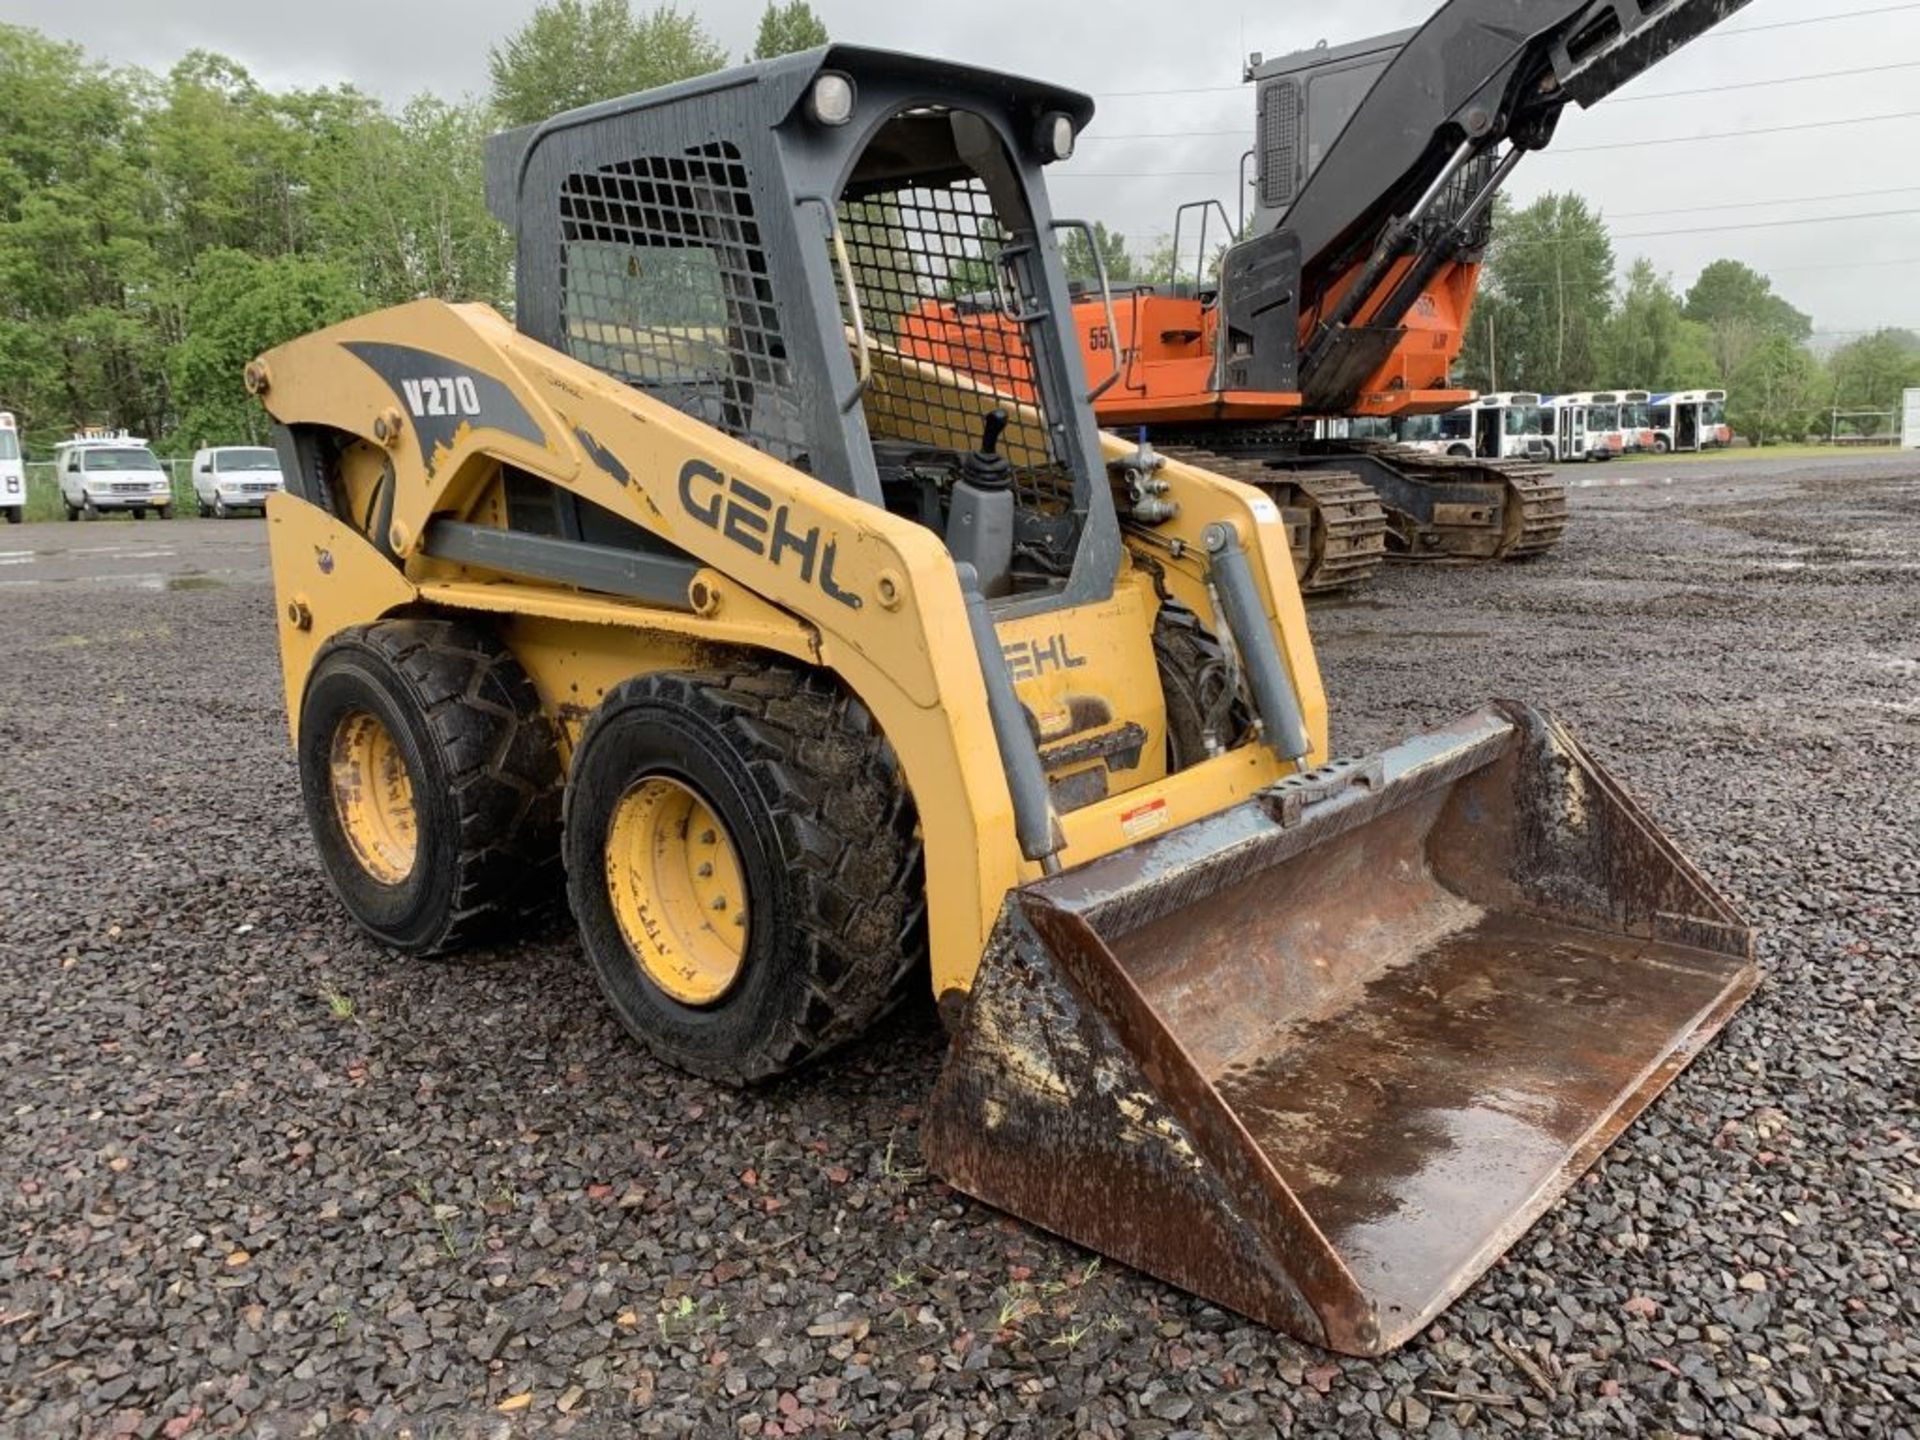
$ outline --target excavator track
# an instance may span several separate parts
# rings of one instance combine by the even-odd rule
[[[1388,559],[1388,517],[1378,498],[1358,475],[1335,470],[1303,471],[1276,470],[1256,459],[1228,455],[1198,447],[1174,446],[1161,451],[1171,458],[1256,487],[1271,495],[1286,515],[1298,584],[1303,595],[1336,592],[1368,581]]]
[[[1500,537],[1489,555],[1476,545],[1473,553],[1455,555],[1447,544],[1444,518],[1430,528],[1442,532],[1434,548],[1415,558],[1515,560],[1529,558],[1555,548],[1562,541],[1568,522],[1568,491],[1552,469],[1520,461],[1494,461],[1469,457],[1433,455],[1407,446],[1367,446],[1367,451],[1417,482],[1457,485],[1498,483],[1506,490]]]

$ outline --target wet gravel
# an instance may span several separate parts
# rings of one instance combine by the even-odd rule
[[[283,728],[267,590],[250,581],[160,591],[76,582],[0,592],[0,1107],[0,1435],[579,1435],[1216,1436],[1542,1434],[1914,1435],[1920,1166],[1915,1079],[1920,893],[1920,471],[1865,465],[1665,490],[1582,493],[1568,550],[1540,564],[1481,572],[1396,571],[1361,599],[1316,615],[1342,746],[1378,746],[1500,693],[1557,708],[1760,927],[1765,986],[1713,1047],[1469,1295],[1409,1347],[1379,1363],[1329,1358],[961,1199],[921,1173],[916,1124],[941,1055],[938,1027],[925,1010],[893,1022],[837,1065],[769,1090],[741,1095],[662,1070],[618,1034],[565,932],[450,965],[395,960],[355,935],[325,893],[309,851]]]

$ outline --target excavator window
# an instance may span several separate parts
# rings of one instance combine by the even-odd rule
[[[569,354],[791,464],[805,460],[806,440],[775,301],[774,282],[754,211],[747,169],[734,145],[712,142],[676,154],[644,156],[569,175],[563,184],[560,204],[564,348]]]
[[[1327,70],[1310,78],[1307,96],[1307,116],[1306,175],[1310,176],[1318,167],[1325,154],[1338,139],[1389,63],[1390,57]]]

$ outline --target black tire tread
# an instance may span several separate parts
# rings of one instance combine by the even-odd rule
[[[561,895],[559,825],[564,780],[552,731],[532,682],[510,652],[488,632],[470,624],[445,619],[411,618],[383,621],[344,632],[329,645],[358,644],[386,661],[414,691],[447,770],[447,785],[462,836],[448,917],[439,934],[416,953],[442,957],[555,912]]]
[[[1169,602],[1161,607],[1152,636],[1157,665],[1167,703],[1170,735],[1175,753],[1170,758],[1182,769],[1197,763],[1207,755],[1180,753],[1204,742],[1202,736],[1183,736],[1173,733],[1177,727],[1176,710],[1184,711],[1202,723],[1208,717],[1210,696],[1204,692],[1204,676],[1224,674],[1225,652],[1192,611]],[[1251,719],[1244,704],[1236,698],[1229,707],[1231,733],[1215,737],[1223,747],[1232,747]]]
[[[781,864],[794,885],[793,933],[788,952],[800,965],[808,1001],[805,1014],[788,1016],[729,1064],[701,1066],[708,1078],[747,1084],[791,1071],[850,1041],[898,1005],[924,973],[927,950],[924,864],[917,815],[896,757],[867,708],[825,673],[779,663],[697,672],[660,672],[630,681],[610,693],[595,719],[639,698],[668,702],[699,715],[730,737],[772,821]],[[591,723],[581,748],[591,743]]]

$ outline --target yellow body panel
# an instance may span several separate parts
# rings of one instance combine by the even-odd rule
[[[389,536],[397,566],[350,526],[289,495],[270,504],[289,713],[297,732],[299,699],[312,658],[330,635],[410,605],[499,616],[498,631],[529,673],[570,748],[586,716],[614,684],[654,670],[699,668],[748,651],[828,668],[865,704],[899,756],[924,835],[935,992],[967,989],[1007,891],[1040,873],[1022,858],[956,570],[939,537],[919,524],[860,501],[521,335],[485,307],[422,302],[354,320],[264,356],[265,403],[278,421],[352,436],[349,508],[360,525],[373,522],[379,485],[393,486]],[[1061,817],[1067,867],[1244,800],[1287,771],[1267,746],[1254,745],[1168,778],[1165,774],[1165,718],[1150,640],[1158,585],[1204,618],[1213,616],[1197,539],[1209,522],[1234,524],[1247,548],[1315,739],[1317,757],[1325,755],[1325,707],[1279,515],[1258,491],[1186,466],[1168,467],[1181,518],[1147,537],[1129,537],[1139,564],[1123,562],[1112,597],[1103,603],[1005,622],[998,628],[1022,699],[1048,734],[1083,692],[1103,699],[1113,718],[1079,737],[1133,722],[1148,734],[1136,767],[1109,774],[1110,796]],[[703,614],[520,580],[425,557],[420,540],[436,515],[488,526],[504,524],[503,465],[563,488],[661,537],[706,566]],[[502,388],[525,418],[514,430],[441,425],[430,440],[420,417],[402,414],[402,394],[363,357],[378,347],[428,353]],[[285,613],[297,598],[311,618],[303,630]],[[331,570],[315,566],[316,547],[333,555]]]
[[[320,649],[341,630],[371,622],[417,600],[417,589],[359,533],[315,507],[285,494],[274,494],[266,502],[270,555],[278,600],[280,645],[290,730],[296,743],[307,676]]]

